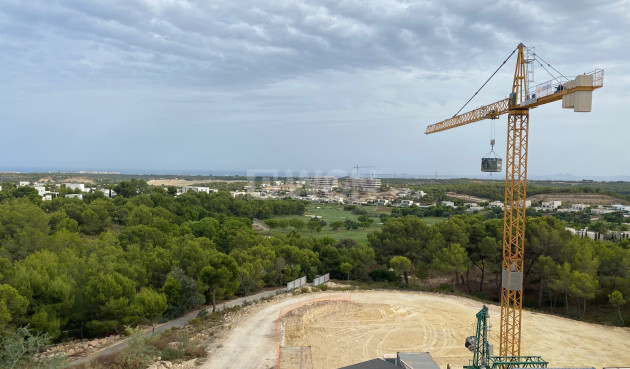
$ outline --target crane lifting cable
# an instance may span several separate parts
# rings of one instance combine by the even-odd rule
[[[489,172],[491,173],[496,172],[501,172],[502,168],[502,159],[494,152],[495,138],[495,127],[494,120],[491,120],[491,137],[490,141],[491,147],[491,151],[484,156],[481,160],[481,172]]]
[[[453,116],[454,117],[458,115],[468,104],[485,86],[495,75],[506,63],[511,57],[518,49],[518,47],[511,52],[511,53],[495,71],[484,83],[473,95]]]

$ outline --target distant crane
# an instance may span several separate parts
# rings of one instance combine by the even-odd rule
[[[353,180],[352,181],[352,186],[353,196],[354,200],[358,203],[359,199],[357,189],[357,184],[359,177],[360,179],[359,172],[360,168],[366,169],[370,168],[374,168],[374,166],[359,166],[358,164],[353,167],[355,170],[355,176]]]
[[[496,119],[503,114],[508,114],[503,245],[501,309],[500,356],[520,356],[523,270],[523,256],[525,236],[528,136],[529,126],[529,110],[554,101],[562,100],[562,108],[572,108],[577,112],[587,112],[591,111],[592,91],[603,86],[604,70],[599,70],[578,76],[572,80],[562,76],[535,86],[529,89],[527,85],[533,75],[533,69],[527,68],[535,59],[528,57],[526,60],[524,51],[528,50],[528,56],[537,57],[533,49],[527,49],[521,42],[499,68],[518,50],[516,66],[511,93],[508,98],[486,105],[463,114],[459,114],[465,105],[453,117],[427,127],[425,134],[435,133],[486,119]],[[501,171],[489,169],[484,171]]]

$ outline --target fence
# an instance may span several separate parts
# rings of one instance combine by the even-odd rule
[[[325,274],[325,275],[315,278],[313,282],[313,286],[317,286],[327,282],[329,281],[329,273]]]
[[[306,285],[307,283],[306,276],[305,276],[290,282],[288,283],[287,284],[287,291],[290,291],[294,289],[299,288]]]

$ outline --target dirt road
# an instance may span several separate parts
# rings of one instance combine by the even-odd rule
[[[285,310],[297,304],[333,296],[343,295],[343,293],[325,293],[321,292],[288,297],[276,302],[271,302],[258,311],[247,317],[221,340],[217,344],[216,348],[212,349],[208,357],[208,361],[200,369],[221,369],[236,368],[263,369],[274,368],[276,363],[276,347],[275,324],[281,310]]]
[[[196,318],[200,310],[195,310],[185,315],[165,323],[156,326],[154,330],[147,329],[143,336],[147,337],[164,332],[169,329],[182,327],[187,324],[190,320]],[[275,296],[281,293],[281,289],[266,291],[252,295],[227,301],[217,304],[217,309],[222,310],[236,306],[240,306],[247,302],[257,301],[263,299]],[[125,339],[114,344],[97,350],[83,357],[70,361],[70,367],[75,366],[79,364],[86,363],[100,356],[107,355],[117,352],[124,348],[127,344],[127,340]],[[205,309],[211,311],[212,306],[204,306]]]

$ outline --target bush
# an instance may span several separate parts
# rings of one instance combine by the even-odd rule
[[[183,352],[176,348],[170,346],[166,346],[160,353],[161,359],[165,361],[170,361],[181,360],[184,356],[184,352]]]
[[[245,296],[249,295],[252,291],[254,291],[256,287],[256,283],[255,281],[250,275],[241,273],[239,276],[240,283],[236,293],[237,296]]]
[[[358,229],[359,225],[359,223],[355,221],[348,219],[346,219],[344,223],[345,227],[347,230],[354,229]]]
[[[352,210],[352,214],[357,215],[366,215],[369,213],[366,210],[358,208]]]
[[[401,282],[401,276],[396,273],[395,272],[383,269],[377,269],[369,273],[369,277],[376,282]]]
[[[440,284],[435,290],[437,292],[444,293],[448,293],[453,292],[453,289],[451,284],[447,283],[442,283],[444,284]]]
[[[158,352],[155,347],[151,346],[143,336],[141,329],[127,329],[126,333],[131,336],[126,347],[122,350],[115,360],[115,362],[119,367],[127,369],[143,369],[153,362],[154,357],[156,357]]]
[[[328,289],[328,285],[326,284],[320,284],[322,285],[318,285],[317,288],[322,291],[327,291]]]
[[[345,205],[343,209],[345,211],[352,211],[356,209],[358,207],[355,205]]]

